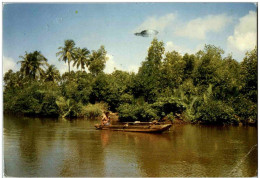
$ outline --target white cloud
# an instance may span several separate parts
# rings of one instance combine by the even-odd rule
[[[5,73],[10,69],[14,70],[12,71],[17,71],[18,69],[18,64],[16,64],[12,58],[3,56],[3,75]]]
[[[236,25],[234,29],[234,33],[233,35],[228,37],[228,43],[229,47],[234,48],[240,51],[252,50],[255,46],[257,42],[257,16],[256,12],[250,11],[247,15],[239,19],[239,24]]]
[[[140,66],[138,65],[130,65],[127,70],[129,72],[139,73],[138,72],[138,70]]]
[[[231,23],[232,18],[224,14],[219,14],[221,15],[209,15],[203,18],[197,18],[190,21],[186,24],[182,26],[175,31],[175,34],[179,36],[185,37],[202,40],[206,38],[206,33],[209,32],[218,32],[222,30],[230,21]]]
[[[58,65],[55,64],[53,65],[57,66],[58,71],[59,69],[60,74],[62,74],[66,72],[68,72],[68,63],[66,63],[62,61],[58,63]],[[70,64],[70,71],[76,71],[74,72],[79,71],[81,70],[81,68],[76,69],[78,68],[77,67],[72,65],[73,63],[72,61]],[[87,72],[89,71],[87,70],[86,70]]]
[[[164,15],[166,16],[157,17],[155,16],[147,18],[144,22],[135,29],[135,32],[138,32],[144,30],[151,29],[159,31],[159,33],[161,32],[174,21],[177,15],[172,13],[168,14]]]
[[[104,72],[109,74],[113,72],[115,69],[120,70],[122,70],[121,66],[117,64],[114,60],[114,59],[113,55],[109,54],[107,54],[108,60],[106,62],[106,66],[104,70]]]
[[[106,63],[106,66],[104,72],[109,74],[115,71],[116,68],[116,70],[120,70],[124,71],[137,73],[139,68],[139,65],[129,65],[126,67],[116,63],[115,59],[114,61],[114,56],[110,54],[107,54],[108,60]]]
[[[197,45],[194,49],[192,49],[180,46],[175,44],[171,41],[167,41],[169,42],[166,42],[165,47],[165,52],[170,52],[174,50],[178,52],[183,55],[186,53],[190,54],[194,54],[205,47],[203,46],[205,45],[201,44]]]
[[[59,70],[60,74],[62,74],[66,72],[68,72],[68,65],[65,63],[61,63],[63,64],[59,63],[61,64],[57,65],[57,69]]]

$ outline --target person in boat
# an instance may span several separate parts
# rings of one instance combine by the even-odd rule
[[[100,125],[106,125],[104,126],[109,125],[110,125],[110,121],[109,112],[105,112],[105,114],[103,114],[102,120],[102,124]]]
[[[154,125],[159,125],[161,124],[157,121],[159,120],[153,120],[152,123]]]

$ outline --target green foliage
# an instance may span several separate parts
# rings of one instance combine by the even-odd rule
[[[60,74],[56,67],[54,65],[50,65],[47,69],[44,75],[45,81],[48,82],[46,81],[58,82],[60,78]]]
[[[58,86],[48,82],[42,84],[38,82],[30,82],[25,88],[24,86],[22,90],[19,88],[15,90],[6,90],[4,94],[4,110],[9,112],[16,113],[22,113],[30,115],[36,115],[57,116],[58,114],[58,108],[55,102],[57,97],[59,96],[59,91]]]
[[[20,73],[19,71],[14,73],[12,70],[9,70],[9,71],[5,73],[4,78],[5,87],[5,91],[8,91],[13,90],[20,87],[24,84],[25,84],[26,81],[23,81],[24,76],[23,78],[21,71]]]
[[[235,111],[236,116],[238,117],[240,121],[246,124],[250,121],[250,122],[257,123],[257,118],[258,112],[257,107],[257,103],[252,102],[252,101],[245,96],[241,95],[239,95],[239,96],[235,98],[231,101],[229,102],[231,103]]]
[[[137,94],[136,97],[140,96],[144,96],[146,101],[150,103],[154,102],[159,91],[158,91],[160,84],[160,70],[161,68],[163,55],[165,50],[163,42],[159,42],[157,39],[153,39],[153,40],[149,49],[148,50],[148,55],[146,59],[142,64],[136,77],[134,89],[134,93]]]
[[[168,86],[174,88],[178,86],[183,82],[184,76],[184,70],[186,66],[186,62],[184,61],[182,57],[178,52],[174,51],[166,53],[166,56],[163,62],[163,63],[161,71],[161,86],[165,87]],[[169,82],[170,81],[172,82]]]
[[[64,118],[65,117],[70,113],[72,106],[70,106],[70,102],[69,98],[67,101],[64,97],[60,96],[62,97],[58,97],[56,101],[56,103],[59,109],[59,115]]]
[[[151,45],[148,50],[148,55],[146,59],[149,62],[151,62],[152,67],[159,67],[160,63],[161,63],[162,57],[164,53],[165,49],[164,47],[164,43],[161,41],[160,43],[155,37],[151,43]]]
[[[117,109],[119,113],[120,122],[121,121],[149,121],[154,119],[158,119],[158,117],[156,114],[156,110],[152,108],[152,105],[151,105],[146,102],[145,102],[141,104],[136,103],[134,104],[128,104],[128,103],[120,105]]]
[[[186,53],[183,57],[183,61],[185,61],[184,74],[184,78],[186,79],[191,77],[189,76],[191,76],[194,69],[195,63],[195,55],[191,54],[193,55],[190,55]]]
[[[102,114],[106,109],[107,111],[107,106],[103,103],[97,103],[95,104],[89,104],[83,108],[82,114],[88,118],[93,119],[95,119],[102,116]]]
[[[174,50],[166,53],[163,42],[153,38],[146,58],[142,63],[137,74],[116,70],[110,74],[103,73],[107,59],[105,47],[101,46],[99,50],[94,50],[90,53],[86,48],[76,48],[73,40],[66,40],[63,46],[57,54],[60,60],[68,63],[73,62],[74,66],[80,67],[82,71],[69,71],[60,76],[59,72],[55,66],[47,64],[47,59],[39,52],[27,53],[22,58],[20,71],[16,72],[10,70],[4,74],[4,90],[3,95],[5,112],[20,113],[31,115],[58,116],[66,118],[77,117],[83,117],[94,118],[99,117],[102,112],[107,110],[118,112],[121,121],[149,121],[155,119],[159,120],[166,117],[172,121],[177,116],[185,121],[207,124],[218,124],[257,123],[257,52],[256,48],[246,54],[243,61],[239,63],[230,55],[223,57],[224,51],[213,45],[205,45],[204,50],[198,51],[195,55],[187,53],[183,56]],[[89,73],[82,69],[89,69]]]
[[[94,82],[92,77],[91,75],[84,72],[82,73],[78,72],[76,77],[77,81],[76,79],[77,85],[77,91],[75,91],[78,95],[80,99],[80,101],[84,104],[85,104],[89,103],[90,99],[90,94],[91,96],[93,82]]]
[[[205,124],[237,124],[238,122],[238,121],[234,116],[234,110],[229,106],[220,101],[208,100],[208,101],[204,103],[200,106],[197,108],[197,112],[195,116],[195,121],[198,122]]]
[[[246,95],[248,99],[249,99],[255,103],[257,102],[257,73],[257,50],[256,48],[250,52],[247,52],[245,57],[241,64],[241,76],[243,89],[242,87],[242,93]]]
[[[230,106],[223,102],[218,100],[214,100],[212,87],[211,83],[205,92],[204,92],[203,96],[198,99],[199,100],[197,104],[199,105],[195,106],[196,110],[194,119],[191,121],[196,122],[197,122],[205,124],[237,124],[238,120],[235,118],[235,114],[234,109]]]
[[[104,46],[101,46],[97,51],[93,50],[91,55],[90,56],[89,70],[94,76],[96,76],[104,70],[105,66],[105,64],[108,59],[106,55],[107,53]]]
[[[170,97],[159,97],[155,103],[152,104],[153,108],[155,108],[157,112],[157,115],[162,118],[163,117],[171,113],[171,112],[176,113],[182,113],[185,108],[180,98],[179,98],[172,96]]]
[[[75,51],[75,55],[76,55],[73,65],[74,67],[76,64],[77,68],[81,67],[81,72],[83,68],[84,70],[86,65],[87,67],[89,64],[89,57],[90,51],[86,48],[80,49],[82,48],[76,48]]]
[[[57,97],[56,103],[59,109],[59,116],[63,118],[74,118],[83,117],[85,116],[85,112],[84,105],[80,102],[75,102],[75,101],[70,99],[66,99],[63,97],[59,97],[58,99]]]
[[[91,95],[91,100],[90,98],[91,103],[93,103],[103,101],[107,103],[108,103],[109,107],[110,110],[115,111],[116,109],[119,105],[121,101],[120,99],[122,94],[123,95],[125,92],[129,92],[131,90],[129,85],[131,82],[131,74],[127,73],[128,72],[119,71],[117,70],[111,74],[107,74],[101,73],[97,76],[94,83],[93,84],[93,89]]]
[[[174,121],[175,119],[175,117],[172,111],[171,113],[170,113],[166,116],[170,121]]]
[[[56,56],[59,56],[59,61],[61,60],[65,62],[65,64],[68,60],[68,71],[70,74],[70,62],[74,60],[75,58],[75,42],[72,40],[65,40],[64,43],[64,47],[62,47],[62,46],[58,48],[60,51],[56,53]]]
[[[233,59],[231,55],[230,55],[226,58],[224,58],[222,62],[220,67],[216,70],[216,78],[215,76],[216,81],[214,87],[214,95],[216,99],[228,101],[229,99],[233,97],[237,97],[239,93],[239,91],[241,84],[240,76],[238,75],[240,70],[240,66],[238,62]]]
[[[221,56],[224,52],[222,49],[218,48],[213,45],[205,45],[205,47],[204,51],[199,51],[197,55],[198,57],[197,62],[194,69],[193,77],[195,86],[200,85],[207,85],[211,83],[213,84],[217,83],[216,79],[217,75],[216,74],[216,70],[220,67],[222,58]]]
[[[60,85],[62,94],[65,98],[70,99],[71,99],[77,102],[81,102],[84,104],[85,104],[89,103],[90,97],[92,91],[93,79],[94,81],[93,77],[85,72],[81,72],[79,71],[75,73],[73,70],[70,74],[68,73],[64,73],[61,78],[61,83]]]
[[[133,103],[134,99],[134,96],[127,93],[123,94],[122,94],[120,98],[120,102],[122,103],[126,103],[130,104]]]
[[[27,76],[31,79],[38,79],[42,76],[44,75],[44,67],[48,66],[47,59],[42,55],[40,51],[34,51],[33,53],[29,53],[29,55],[26,51],[24,56],[20,56],[20,58],[22,58],[22,60],[17,62],[22,64],[20,70],[23,75],[23,76]]]

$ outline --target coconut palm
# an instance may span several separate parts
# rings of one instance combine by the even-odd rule
[[[45,73],[45,81],[54,81],[52,82],[59,80],[60,76],[60,74],[56,67],[54,65],[50,65],[47,69]]]
[[[25,55],[19,57],[23,60],[17,62],[22,64],[20,69],[21,73],[25,76],[29,76],[31,78],[35,79],[44,75],[44,69],[47,65],[48,67],[47,59],[42,55],[40,51],[34,51],[33,53],[29,53],[25,52]]]
[[[80,65],[81,69],[81,72],[83,68],[84,70],[86,65],[87,68],[89,61],[89,57],[90,51],[86,48],[80,49],[82,48],[76,48],[75,52],[76,54],[75,62],[74,62],[73,66],[77,65],[76,66],[78,69]]]
[[[21,73],[25,76],[29,76],[30,70],[32,69],[31,62],[29,58],[29,55],[26,51],[24,56],[20,56],[18,57],[22,59],[22,61],[18,61],[17,63],[21,63],[21,67],[20,69]]]
[[[68,69],[70,74],[70,63],[73,59],[74,61],[75,55],[75,42],[72,40],[65,40],[64,45],[64,47],[59,47],[60,51],[56,53],[56,56],[61,56],[59,57],[59,61],[61,60],[65,62],[65,64],[68,60]]]

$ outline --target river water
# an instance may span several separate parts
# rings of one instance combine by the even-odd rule
[[[248,177],[257,175],[257,127],[233,127],[182,125],[175,125],[167,132],[160,134],[154,134],[112,131],[105,131],[95,130],[94,125],[96,121],[83,120],[47,119],[30,118],[5,115],[4,118],[3,142],[4,146],[4,167],[5,175],[17,177],[20,176],[26,177],[31,176],[47,176],[56,177],[60,176],[103,177],[121,177],[125,176],[132,177],[145,177],[149,176],[172,177],[215,176],[222,177],[229,176],[240,177],[244,176]]]

